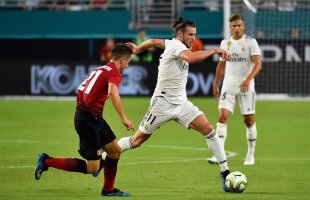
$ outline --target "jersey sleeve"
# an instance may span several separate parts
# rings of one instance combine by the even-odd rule
[[[164,49],[166,49],[169,44],[170,44],[172,40],[166,39],[164,41],[164,46],[165,44]]]
[[[227,42],[224,42],[227,40],[222,40],[220,45],[220,49],[227,50]],[[221,57],[219,57],[219,61],[226,61]]]
[[[167,47],[168,48],[169,48],[170,53],[173,57],[178,58],[179,54],[183,51],[188,50],[188,49],[184,44],[177,40],[170,40],[170,42]]]
[[[254,39],[253,39],[251,44],[250,53],[251,56],[256,55],[261,55],[261,51],[256,40]]]
[[[225,45],[225,40],[222,40],[220,45],[220,49],[226,50],[228,49],[226,49],[227,45]]]
[[[108,78],[108,82],[111,83],[115,84],[118,88],[119,87],[121,82],[121,77],[114,69],[113,71]]]

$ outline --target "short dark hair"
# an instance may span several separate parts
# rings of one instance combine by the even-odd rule
[[[132,53],[133,55],[133,51],[130,47],[123,43],[117,43],[112,50],[111,57],[111,59],[117,60],[124,56],[131,56]]]
[[[243,22],[243,16],[239,14],[233,14],[235,15],[231,15],[229,19],[229,22],[232,22],[238,20],[242,20]]]
[[[185,28],[188,26],[190,26],[194,28],[197,26],[191,21],[186,19],[181,16],[182,17],[180,17],[176,20],[175,21],[173,25],[173,31],[176,35],[179,30],[183,32],[185,32]]]

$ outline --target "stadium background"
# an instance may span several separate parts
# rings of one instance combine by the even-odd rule
[[[157,0],[149,1],[133,0],[129,1],[121,0],[99,1],[95,4],[91,1],[66,1],[62,0],[46,1],[24,1],[2,0],[0,6],[0,64],[1,68],[0,91],[1,96],[15,95],[70,96],[74,95],[79,84],[93,67],[104,64],[99,61],[99,55],[100,47],[108,37],[114,37],[117,42],[131,41],[136,37],[137,31],[141,27],[146,28],[149,37],[162,38],[173,38],[170,27],[174,19],[181,15],[195,22],[197,26],[198,37],[203,40],[206,49],[213,47],[218,47],[223,35],[223,1],[201,1],[197,0],[163,1]],[[253,13],[242,1],[231,0],[231,13],[239,12],[246,17],[247,33],[257,39],[263,51],[263,70],[256,79],[256,89],[258,94],[279,95],[286,97],[309,97],[310,93],[310,10],[309,1],[302,0],[296,1],[283,1],[293,3],[280,8],[281,1],[273,1],[256,0],[250,1],[259,12]],[[147,96],[151,95],[156,83],[158,58],[162,50],[155,50],[153,63],[132,62],[124,77],[124,81],[121,87],[121,95]],[[200,96],[211,95],[215,68],[218,58],[214,56],[204,62],[191,67],[187,88],[189,96]],[[299,34],[292,34],[292,30],[297,30]],[[276,7],[269,3],[274,2]]]
[[[0,0],[0,179],[0,199],[13,200],[53,200],[57,199],[78,200],[101,199],[102,174],[96,178],[82,174],[72,173],[51,169],[37,182],[32,174],[40,152],[59,157],[80,157],[78,151],[78,138],[74,129],[73,120],[76,104],[73,96],[77,86],[91,68],[104,64],[99,62],[99,49],[107,37],[113,36],[119,41],[131,41],[136,35],[136,28],[146,27],[150,37],[173,37],[170,30],[171,22],[177,15],[183,15],[196,23],[198,28],[198,37],[204,41],[206,49],[218,45],[223,36],[224,4],[227,0],[182,0],[176,1],[160,0]],[[246,17],[247,33],[257,38],[263,53],[263,68],[256,80],[256,87],[260,100],[256,102],[256,120],[258,131],[258,139],[255,154],[255,166],[244,166],[243,162],[247,149],[245,130],[239,110],[235,109],[234,115],[230,117],[228,125],[228,138],[224,148],[228,156],[230,169],[246,173],[249,185],[243,194],[224,193],[221,187],[218,166],[208,164],[206,158],[212,156],[204,139],[194,131],[185,129],[177,123],[170,122],[160,128],[142,148],[126,152],[122,156],[119,164],[116,187],[129,192],[133,195],[130,199],[167,200],[203,200],[207,199],[240,200],[285,200],[310,199],[310,174],[308,173],[310,161],[309,135],[310,125],[309,83],[310,77],[309,16],[310,0],[249,0],[256,10],[245,4],[246,0],[231,0],[231,13],[241,13]],[[157,58],[162,51],[156,51],[154,55],[154,63],[138,63],[132,62],[125,75],[121,91],[124,96],[122,102],[129,118],[138,126],[149,105],[150,95],[155,85],[157,70]],[[203,111],[214,126],[217,122],[218,110],[218,102],[213,98],[205,98],[205,95],[210,95],[217,59],[213,57],[204,62],[190,67],[188,86],[189,99]],[[104,116],[119,138],[134,134],[125,131],[110,101],[106,101]],[[92,4],[96,1],[110,2],[106,4]],[[270,100],[265,97],[278,98]]]

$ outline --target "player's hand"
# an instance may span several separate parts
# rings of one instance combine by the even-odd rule
[[[250,82],[250,81],[246,79],[246,80],[243,81],[239,87],[240,87],[240,91],[243,92],[247,92],[249,88]]]
[[[124,121],[122,122],[124,126],[125,126],[127,131],[132,130],[134,131],[134,124],[131,120],[127,119],[124,119],[126,120],[122,120]]]
[[[221,57],[225,60],[227,60],[231,59],[231,54],[228,52],[222,49],[215,49],[215,52]]]
[[[220,91],[218,87],[213,87],[213,94],[216,99],[219,100],[220,96]]]
[[[134,54],[140,53],[139,50],[138,46],[133,43],[129,42],[127,42],[126,45],[130,47],[133,51],[133,55]]]

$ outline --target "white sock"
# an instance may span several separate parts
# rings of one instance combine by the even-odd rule
[[[250,127],[248,127],[246,128],[247,138],[248,147],[248,151],[247,155],[250,156],[254,156],[255,148],[256,144],[257,132],[256,125],[254,122],[254,125]]]
[[[118,142],[119,146],[121,147],[122,151],[123,152],[127,150],[132,148],[131,141],[131,137],[125,137],[121,138]]]
[[[227,124],[218,122],[217,124],[216,133],[219,137],[223,145],[224,146],[225,146],[225,142],[227,137]]]
[[[108,154],[104,151],[101,156],[102,156],[102,159],[105,160],[107,155]]]
[[[207,142],[209,148],[215,156],[219,162],[219,164],[222,172],[229,169],[227,163],[227,159],[225,154],[224,147],[221,142],[219,137],[215,132],[213,129],[212,132],[205,136],[205,138]]]

